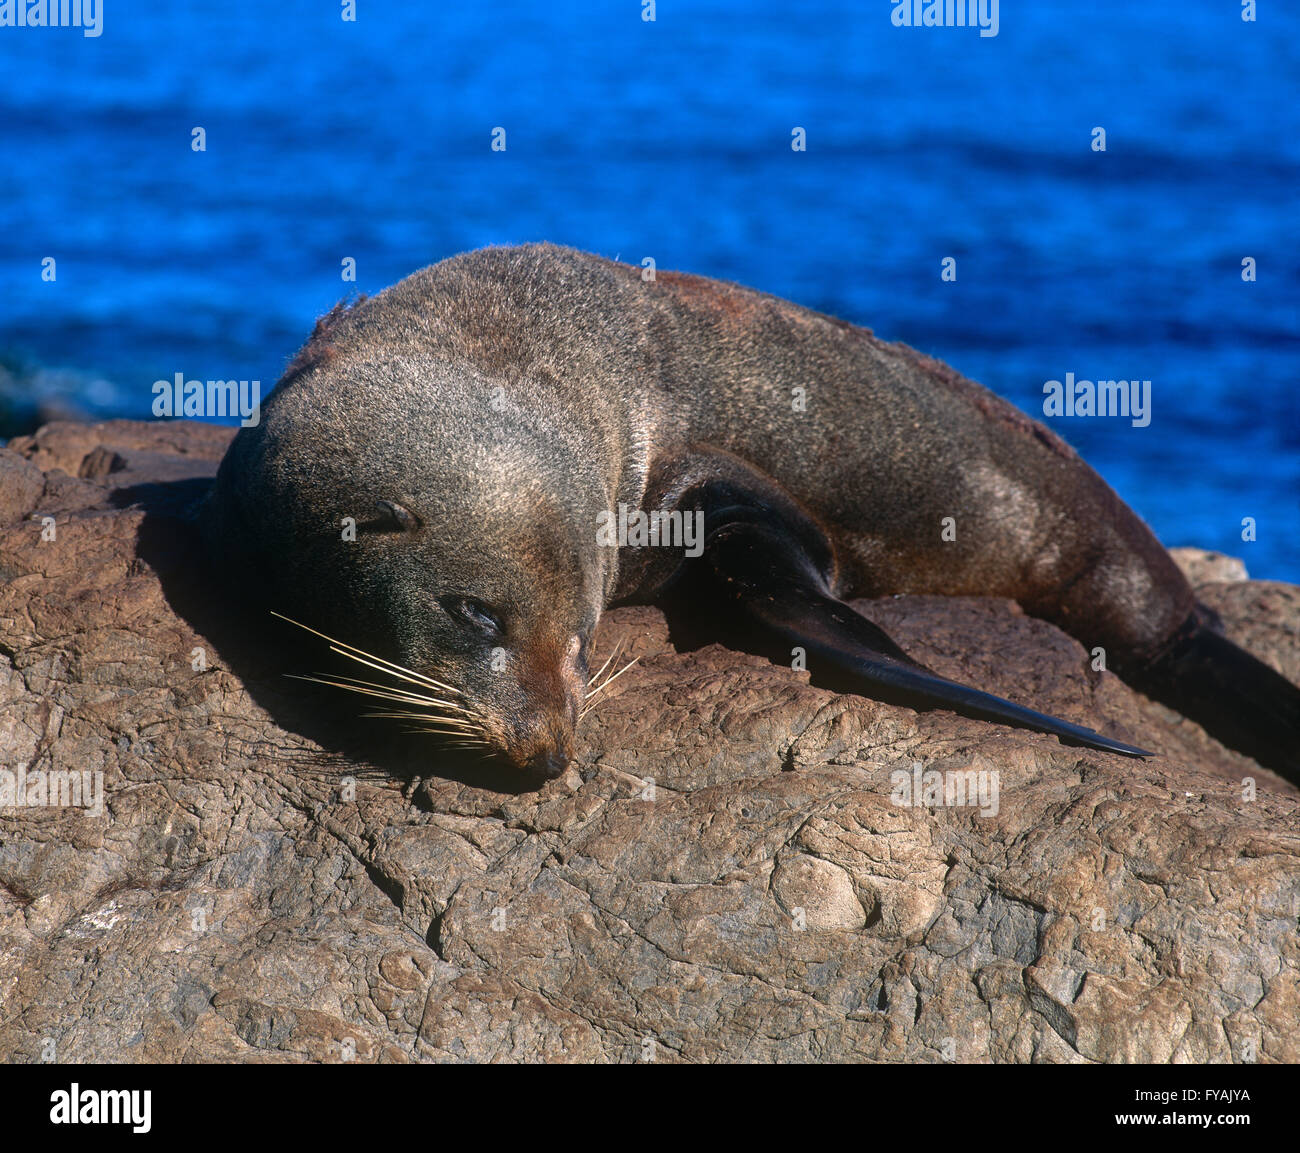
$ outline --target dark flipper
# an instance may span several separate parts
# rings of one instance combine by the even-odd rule
[[[1217,740],[1245,754],[1294,783],[1300,784],[1300,688],[1220,634],[1211,613],[1199,605],[1181,626],[1160,656],[1143,668],[1117,670],[1130,684],[1200,723]]]
[[[966,715],[1054,734],[1067,743],[1133,756],[1150,756],[1147,751],[936,675],[906,655],[881,629],[829,594],[821,572],[794,533],[773,512],[746,504],[707,511],[704,555],[685,564],[664,596],[670,611],[693,620],[696,628],[741,649],[789,662],[792,647],[803,647],[814,677],[832,686],[915,707],[944,707]]]

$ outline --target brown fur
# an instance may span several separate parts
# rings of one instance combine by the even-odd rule
[[[761,492],[830,544],[826,569],[840,594],[941,593],[1009,596],[1108,653],[1116,666],[1142,664],[1164,645],[1192,606],[1192,592],[1151,532],[1059,437],[942,363],[850,324],[739,286],[669,271],[646,283],[638,270],[574,250],[534,245],[469,253],[416,273],[390,290],[325,317],[264,407],[262,425],[241,431],[223,464],[207,517],[222,554],[240,553],[270,597],[328,631],[351,633],[360,645],[452,681],[491,717],[492,742],[522,766],[550,744],[567,755],[594,622],[611,600],[653,598],[667,571],[659,558],[620,555],[595,543],[596,514],[619,505],[657,507],[718,470]],[[439,605],[461,593],[497,607],[510,623],[500,645],[477,647]],[[366,515],[378,499],[403,503],[421,520],[420,530],[338,540],[341,517]],[[484,668],[492,646],[508,654],[504,673]],[[941,541],[941,521],[956,518],[957,542]],[[806,412],[791,405],[795,388],[807,392]]]

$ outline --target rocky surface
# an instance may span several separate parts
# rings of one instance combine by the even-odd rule
[[[579,766],[537,793],[517,792],[483,766],[457,762],[280,673],[322,667],[324,655],[230,609],[219,570],[200,556],[188,518],[231,433],[197,424],[52,425],[0,452],[0,767],[11,773],[103,775],[103,809],[29,805],[0,809],[0,1058],[7,1060],[457,1060],[1300,1061],[1297,917],[1300,912],[1300,794],[1090,664],[1078,643],[1004,601],[903,598],[859,605],[911,652],[941,672],[1164,752],[1138,763],[940,711],[921,713],[809,686],[806,675],[716,647],[678,653],[657,611],[625,608],[606,617],[597,651],[621,641],[641,659],[583,724]],[[1237,639],[1300,681],[1300,588],[1249,581],[1230,565],[1191,552],[1180,559]],[[998,804],[900,807],[890,793],[918,761],[925,770],[996,773]]]

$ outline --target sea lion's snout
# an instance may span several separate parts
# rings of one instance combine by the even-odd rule
[[[511,739],[507,739],[504,750],[506,756],[518,769],[529,777],[545,780],[556,778],[563,773],[572,758],[574,749],[575,717],[566,706],[562,714],[544,713],[537,716],[534,721]]]
[[[506,756],[526,775],[543,780],[554,779],[563,773],[573,757],[576,728],[585,694],[587,681],[585,646],[579,636],[572,636],[561,651],[534,651],[528,654],[521,685],[530,707],[504,742]]]
[[[556,748],[534,754],[525,765],[525,771],[531,775],[540,777],[544,779],[552,779],[559,776],[569,764],[569,755],[560,749]]]

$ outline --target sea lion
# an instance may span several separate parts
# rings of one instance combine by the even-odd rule
[[[1231,745],[1296,778],[1300,728],[1300,689],[1225,639],[1155,536],[1060,437],[944,364],[847,322],[735,285],[676,272],[656,275],[575,250],[543,244],[483,249],[446,260],[322,319],[267,400],[258,426],[240,429],[204,508],[205,533],[224,563],[239,561],[270,605],[340,643],[342,651],[378,671],[343,686],[388,698],[449,737],[491,750],[538,779],[558,775],[571,758],[598,618],[609,604],[653,601],[729,643],[786,660],[801,646],[814,673],[856,691],[1040,729],[1068,741],[1133,756],[1145,750],[935,676],[842,600],[910,593],[1009,597],[1107,655],[1109,666],[1132,684],[1186,712]],[[610,546],[607,533],[614,511],[702,516],[703,555],[682,547]]]

